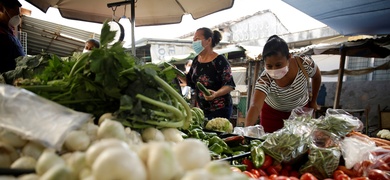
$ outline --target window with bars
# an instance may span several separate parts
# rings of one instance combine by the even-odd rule
[[[389,69],[387,70],[377,70],[373,72],[372,80],[375,81],[390,80],[390,71]],[[375,58],[374,63],[374,67],[379,66],[389,61],[390,61],[390,56],[389,56],[385,58]]]
[[[389,56],[385,58],[375,58],[355,57],[348,57],[347,68],[348,69],[352,70],[357,69],[361,69],[369,67],[376,67],[381,65],[390,61],[390,56]],[[377,81],[390,80],[390,70],[375,70],[374,72],[367,74],[355,76],[346,76],[347,81],[364,81],[368,80],[373,81]]]
[[[18,37],[20,41],[24,51],[27,56],[27,33],[25,32],[19,32],[18,35],[20,37]]]
[[[348,57],[347,68],[347,69],[352,70],[361,69],[369,67],[370,65],[371,58],[359,57]],[[346,75],[346,80],[349,81],[365,81],[369,80],[368,77],[369,77],[368,74],[363,74],[365,75],[347,76]]]

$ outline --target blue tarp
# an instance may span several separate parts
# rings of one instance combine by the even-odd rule
[[[364,34],[369,35],[377,35],[390,34],[390,0],[281,0],[288,4],[319,21],[327,25],[341,34],[346,35],[360,35]]]

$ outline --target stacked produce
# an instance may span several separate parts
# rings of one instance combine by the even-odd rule
[[[257,179],[333,179],[339,180],[344,179],[390,179],[389,173],[390,171],[389,164],[390,151],[388,148],[390,141],[374,137],[370,137],[357,131],[362,128],[360,120],[350,115],[342,110],[337,110],[329,109],[326,117],[322,119],[314,119],[303,117],[297,117],[285,121],[285,127],[273,133],[266,135],[265,139],[259,144],[252,143],[250,156],[232,161],[233,166],[232,170],[244,173],[249,177]]]
[[[212,179],[217,179],[225,177],[225,179],[248,179],[245,175],[231,171],[228,163],[223,162],[211,161],[209,150],[205,144],[199,140],[190,138],[186,139],[182,139],[182,132],[175,128],[167,128],[159,129],[147,128],[140,133],[127,127],[125,128],[122,124],[117,121],[102,117],[98,126],[91,121],[85,124],[79,129],[69,132],[64,143],[63,148],[59,151],[45,147],[41,144],[25,140],[12,132],[2,129],[1,163],[1,167],[5,168],[20,169],[35,169],[33,172],[15,177],[7,177],[11,179],[51,179],[59,180],[80,179],[107,180],[114,179],[119,180],[132,179],[136,180],[149,179],[159,179],[163,180],[180,179],[187,179],[189,180],[201,178]]]
[[[116,119],[124,125],[132,128],[141,129],[149,127],[170,127],[188,129],[191,122],[192,113],[188,104],[173,86],[169,84],[176,76],[175,71],[169,67],[163,68],[153,64],[144,64],[126,52],[121,43],[109,44],[113,39],[116,33],[110,31],[108,25],[104,24],[102,29],[101,38],[101,48],[95,48],[90,52],[64,60],[54,56],[46,55],[41,58],[28,58],[21,60],[19,69],[6,73],[7,80],[14,80],[15,85],[24,88],[50,100],[78,111],[90,113],[98,117],[106,112],[115,112]]]
[[[182,179],[186,180],[201,179],[305,179],[390,179],[390,143],[388,130],[381,130],[376,137],[369,137],[358,132],[361,128],[361,121],[339,110],[329,110],[323,119],[312,119],[307,116],[299,116],[285,121],[283,129],[259,138],[255,138],[232,134],[233,127],[229,120],[224,118],[215,118],[206,122],[202,109],[191,107],[170,83],[176,77],[177,69],[170,65],[162,66],[141,63],[125,51],[120,43],[109,45],[115,35],[105,23],[101,35],[101,48],[95,49],[91,52],[63,59],[56,56],[43,53],[34,57],[26,57],[18,60],[18,67],[4,75],[6,80],[48,99],[75,110],[92,114],[98,117],[67,133],[61,149],[54,150],[38,142],[25,139],[4,128],[0,129],[0,168],[9,168],[19,170],[27,170],[28,174],[8,177],[12,179],[68,179],[97,180],[148,179],[171,180]],[[201,83],[196,84],[205,94],[209,93]]]

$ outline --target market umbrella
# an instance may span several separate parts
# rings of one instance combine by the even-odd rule
[[[234,0],[128,0],[119,2],[116,0],[25,0],[46,13],[49,7],[54,7],[58,9],[62,16],[62,17],[70,19],[101,23],[107,20],[118,19],[123,16],[129,17],[132,25],[132,39],[133,53],[135,54],[134,26],[143,26],[158,25],[180,23],[184,14],[192,14],[193,19],[197,19],[219,11],[233,7]]]
[[[367,34],[371,35],[386,34],[390,34],[390,22],[388,19],[390,16],[390,1],[386,0],[327,0],[319,1],[297,0],[281,0],[283,1],[308,15],[332,28],[343,35],[358,35]]]

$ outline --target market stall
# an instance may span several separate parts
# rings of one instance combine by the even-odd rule
[[[388,179],[390,150],[389,132],[381,131],[377,137],[369,137],[361,133],[363,127],[360,120],[343,110],[328,110],[324,119],[315,119],[311,117],[312,109],[296,109],[285,123],[285,127],[273,133],[265,134],[261,126],[241,127],[234,127],[228,119],[216,118],[206,121],[202,110],[196,107],[191,107],[169,83],[175,76],[176,70],[170,67],[139,63],[117,43],[111,46],[107,45],[114,36],[105,23],[101,34],[102,46],[82,55],[63,58],[48,54],[20,59],[17,70],[5,74],[7,79],[11,78],[16,86],[0,85],[0,135],[1,175],[11,178],[26,179],[93,179],[97,180],[118,179],[254,179],[322,179],[329,178],[338,179],[352,177],[363,179]]]

